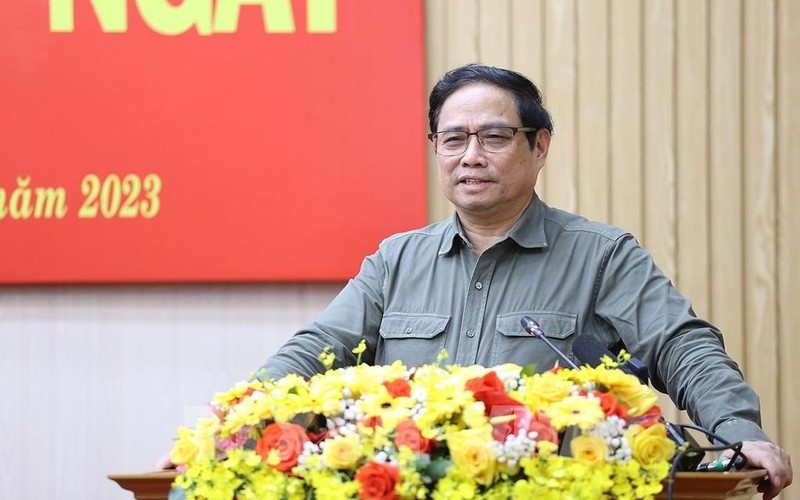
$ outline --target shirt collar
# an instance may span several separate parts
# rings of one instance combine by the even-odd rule
[[[456,244],[456,238],[460,239],[462,244],[469,245],[467,238],[464,234],[457,216],[457,213],[454,212],[446,228],[443,239],[438,252],[439,255],[445,255],[451,252]]]
[[[534,193],[533,199],[519,219],[508,233],[508,237],[515,241],[520,246],[526,248],[544,248],[548,246],[545,231],[545,218],[549,207]]]
[[[544,224],[546,213],[549,207],[539,199],[538,195],[534,194],[532,201],[506,236],[522,247],[527,248],[547,248],[547,243]],[[439,249],[439,255],[449,254],[453,249],[457,238],[466,246],[470,246],[456,213],[451,217]]]

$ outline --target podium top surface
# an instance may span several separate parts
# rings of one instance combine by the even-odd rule
[[[762,469],[755,469],[731,472],[680,472],[676,474],[672,497],[676,500],[737,499],[748,499],[757,493],[757,486],[766,476],[766,471]],[[107,477],[116,482],[124,489],[132,492],[137,500],[166,500],[172,483],[177,475],[175,470],[133,474],[112,474]],[[657,498],[666,500],[667,484]]]

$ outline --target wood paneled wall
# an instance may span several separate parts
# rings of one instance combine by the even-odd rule
[[[795,331],[800,325],[800,204],[795,200],[800,187],[800,0],[427,0],[427,67],[429,88],[449,69],[472,61],[513,68],[537,83],[554,118],[555,133],[548,163],[536,189],[549,204],[631,230],[683,293],[692,298],[696,311],[722,328],[728,348],[762,398],[763,423],[769,434],[797,457],[800,453],[800,392],[795,385],[800,357],[800,339]],[[429,156],[431,220],[439,220],[451,212],[451,206],[440,196],[434,158]]]

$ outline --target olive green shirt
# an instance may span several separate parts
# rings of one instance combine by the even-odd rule
[[[552,368],[558,358],[544,343],[524,331],[519,320],[526,314],[536,319],[552,342],[573,359],[572,344],[577,336],[592,335],[611,349],[623,347],[646,364],[653,386],[668,393],[679,408],[687,409],[693,421],[729,440],[769,440],[760,428],[759,398],[745,382],[735,362],[725,353],[721,333],[712,325],[696,317],[689,302],[671,284],[629,232],[549,207],[536,197],[510,232],[479,256],[472,249],[456,217],[413,231],[395,235],[382,242],[377,252],[364,260],[360,271],[317,319],[295,334],[265,365],[266,376],[277,378],[293,372],[308,377],[324,369],[317,357],[327,345],[333,350],[339,367],[357,362],[351,351],[363,337],[369,346],[362,359],[366,363],[387,364],[399,359],[409,366],[434,362],[444,347],[450,364],[495,366],[503,363],[536,364],[540,372]]]

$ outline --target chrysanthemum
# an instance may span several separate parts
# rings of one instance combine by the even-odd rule
[[[578,396],[569,396],[560,401],[557,401],[542,409],[551,420],[552,425],[557,429],[564,429],[567,427],[575,425],[583,429],[588,429],[598,424],[603,421],[605,415],[597,400],[593,398],[589,398]]]

